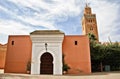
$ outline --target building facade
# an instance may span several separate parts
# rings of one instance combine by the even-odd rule
[[[87,74],[91,73],[90,51],[89,44],[89,40],[87,36],[83,35],[66,35],[62,32],[58,30],[38,30],[31,33],[30,32],[30,36],[9,36],[8,42],[8,46],[7,51],[5,69],[5,73],[26,73],[27,69],[27,64],[30,60],[31,64],[31,74],[47,74],[62,75],[63,73],[63,55],[65,56],[64,58],[64,62],[71,68],[68,70],[68,74],[80,74],[82,73]]]

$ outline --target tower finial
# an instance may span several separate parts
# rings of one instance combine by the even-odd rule
[[[87,8],[88,6],[88,2],[89,1],[85,0],[86,6]]]

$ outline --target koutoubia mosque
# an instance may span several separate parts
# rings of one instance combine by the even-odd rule
[[[84,14],[82,20],[82,35],[65,35],[65,33],[59,30],[36,30],[30,33],[30,35],[9,35],[7,47],[6,51],[5,64],[5,65],[1,65],[4,63],[1,64],[1,60],[0,59],[0,64],[4,70],[5,73],[26,73],[27,69],[28,61],[31,65],[30,67],[31,71],[30,74],[45,74],[62,75],[63,73],[63,65],[66,64],[70,67],[69,68],[67,72],[69,74],[79,74],[83,73],[86,74],[90,74],[91,72],[91,61],[90,54],[89,39],[87,35],[89,33],[93,33],[96,37],[99,42],[99,40],[97,26],[96,15],[92,13],[91,8],[87,5],[86,5],[84,10]],[[64,58],[63,56],[64,54]]]
[[[83,35],[87,35],[87,34],[91,33],[95,35],[97,41],[99,41],[98,31],[97,27],[96,14],[93,14],[91,9],[86,3],[86,6],[84,10],[84,14],[82,20],[82,33]]]

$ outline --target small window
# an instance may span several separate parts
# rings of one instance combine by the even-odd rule
[[[12,41],[12,45],[14,45],[14,41]]]
[[[92,23],[92,20],[90,19],[89,18],[88,22]]]
[[[75,45],[77,45],[77,41],[75,41]]]
[[[92,20],[89,21],[92,23]]]

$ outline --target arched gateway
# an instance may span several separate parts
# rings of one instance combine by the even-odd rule
[[[53,74],[53,56],[49,53],[47,52],[43,54],[40,59],[41,63],[40,64],[40,74]]]
[[[58,30],[37,30],[35,31],[31,33],[30,32],[30,36],[32,41],[32,56],[31,61],[32,59],[31,68],[31,74],[49,74],[58,75],[62,75],[62,65],[63,67],[62,58],[62,44],[64,37],[64,33]]]

